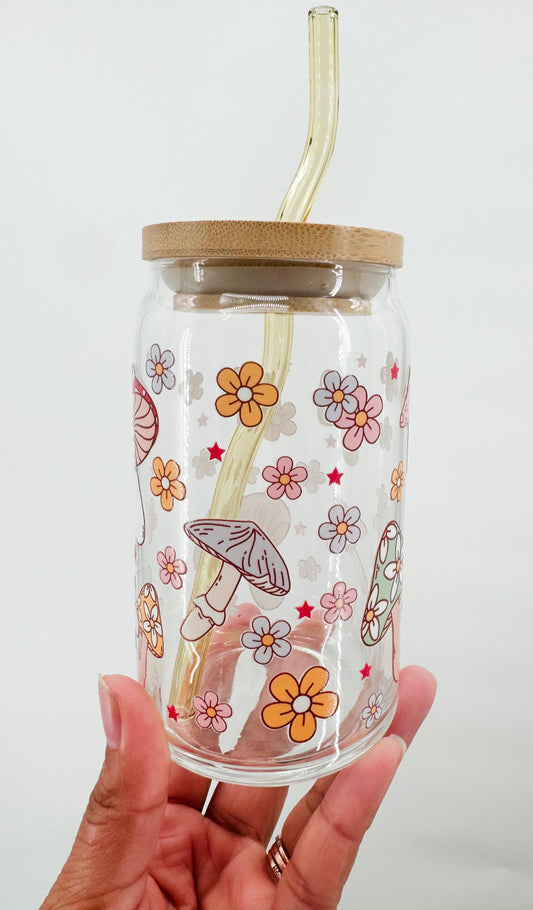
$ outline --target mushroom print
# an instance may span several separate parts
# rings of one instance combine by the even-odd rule
[[[225,393],[217,398],[215,404],[218,413],[224,417],[229,417],[238,413],[241,423],[247,427],[254,427],[259,425],[263,418],[262,407],[271,407],[277,403],[279,395],[277,388],[269,383],[262,383],[263,367],[254,362],[247,362],[242,365],[238,375],[233,369],[227,367],[219,371],[217,375],[217,382],[219,386]]]
[[[149,394],[133,374],[133,419],[135,459],[141,511],[140,531],[138,543],[142,545],[145,539],[145,515],[137,469],[149,453],[157,438],[159,427],[159,420],[155,406]]]
[[[287,567],[273,543],[254,522],[214,520],[190,521],[184,525],[185,534],[199,547],[220,560],[219,572],[208,591],[195,597],[194,604],[181,625],[181,634],[184,639],[194,641],[203,637],[215,626],[220,626],[225,622],[227,608],[242,576],[254,587],[271,594],[284,595],[290,590],[290,579]]]
[[[289,725],[289,737],[294,742],[301,743],[310,740],[316,731],[316,718],[328,718],[336,712],[339,702],[338,695],[331,691],[323,691],[329,679],[329,674],[325,667],[315,666],[305,672],[300,682],[290,673],[278,674],[270,683],[270,692],[276,700],[262,709],[262,721],[269,729],[278,729]]]
[[[402,588],[402,533],[397,523],[393,521],[388,523],[382,535],[375,560],[370,592],[364,609],[361,630],[362,641],[369,647],[379,643],[393,623],[394,661],[398,660],[398,635],[395,627],[398,621],[399,608],[395,609],[400,597]]]
[[[153,584],[147,583],[142,587],[137,599],[138,628],[141,636],[141,649],[139,657],[139,681],[143,686],[146,678],[147,650],[157,658],[162,658],[164,649],[163,631],[158,597]]]

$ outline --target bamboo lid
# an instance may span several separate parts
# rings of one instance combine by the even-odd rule
[[[395,233],[358,227],[290,222],[232,221],[194,221],[154,224],[144,227],[142,233],[143,242],[142,251],[143,259],[151,261],[166,258],[215,258],[266,259],[308,261],[362,261],[399,267],[403,265],[403,237]]]

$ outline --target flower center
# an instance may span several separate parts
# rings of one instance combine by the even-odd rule
[[[237,392],[237,397],[242,403],[248,402],[252,399],[253,395],[252,390],[245,386],[241,386]]]
[[[341,521],[337,526],[337,533],[341,535],[343,535],[347,533],[348,527],[347,523],[345,521]]]
[[[158,376],[162,375],[164,371],[164,369],[161,363],[159,361],[155,366],[155,371]]]
[[[371,709],[371,714],[374,715],[375,715],[377,708],[375,704]]]
[[[332,395],[332,397],[333,401],[337,403],[342,401],[344,398],[344,394],[340,389],[335,391]]]
[[[285,485],[289,484],[291,479],[289,474],[284,473],[282,474],[281,474],[279,478],[279,482],[284,485]]]
[[[335,600],[335,607],[340,610],[341,610],[344,605],[344,598],[340,597]]]
[[[396,563],[396,573],[399,574],[401,570],[402,566],[402,560],[400,559],[398,559]]]
[[[363,427],[366,423],[368,419],[367,412],[360,410],[356,415],[355,422],[358,427]]]
[[[300,695],[295,698],[292,704],[293,711],[298,714],[302,714],[309,710],[311,706],[311,700],[308,696],[304,695]]]
[[[170,482],[168,478],[165,476],[161,479],[161,485],[164,490],[168,490],[170,486]]]
[[[373,610],[369,610],[366,615],[365,619],[369,624],[374,619],[374,615],[375,615]]]
[[[171,574],[175,571],[173,563],[169,562],[166,568],[168,573]]]
[[[212,707],[207,707],[206,712],[208,716],[212,718],[216,716],[216,710]]]
[[[268,633],[263,636],[261,640],[263,645],[266,646],[270,646],[273,644],[275,640],[273,636],[269,633]]]

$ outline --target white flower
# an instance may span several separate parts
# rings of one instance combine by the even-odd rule
[[[270,622],[266,616],[258,616],[253,619],[251,624],[253,631],[248,631],[242,634],[241,641],[243,646],[254,651],[254,660],[263,665],[269,663],[273,656],[283,658],[288,656],[292,649],[291,644],[285,639],[291,630],[290,624],[282,619],[271,626]]]
[[[201,479],[206,475],[211,476],[215,474],[216,469],[216,465],[215,461],[211,460],[207,448],[203,448],[198,456],[195,456],[192,460],[192,465],[195,469],[195,475],[197,479]]]
[[[341,379],[340,375],[336,370],[325,372],[323,379],[324,386],[314,391],[313,400],[319,408],[326,408],[325,417],[328,422],[334,423],[341,418],[343,411],[351,414],[355,412],[358,405],[357,400],[353,393],[358,385],[358,381],[354,375],[349,375]]]
[[[382,448],[390,452],[392,436],[392,427],[389,418],[385,417],[382,423],[381,430],[381,434],[379,439],[379,443]]]
[[[387,353],[385,366],[380,370],[380,379],[385,385],[385,394],[388,401],[392,401],[398,394],[398,366],[397,359],[391,351]]]
[[[204,392],[202,384],[204,378],[201,372],[194,373],[190,368],[185,375],[185,380],[179,384],[178,389],[179,394],[185,394],[187,397],[187,402],[190,406],[194,399],[198,400],[203,396]]]
[[[259,468],[255,466],[253,466],[250,470],[249,476],[248,477],[247,484],[252,485],[256,483],[257,481],[258,476],[259,472]]]
[[[301,578],[307,578],[313,582],[322,568],[317,563],[313,556],[310,556],[306,559],[298,560],[299,574]]]
[[[265,439],[272,441],[277,441],[281,434],[291,436],[295,434],[297,428],[295,423],[291,418],[296,414],[296,408],[292,402],[284,402],[282,405],[279,401],[275,406],[272,418],[265,434]]]
[[[158,605],[157,602],[149,611],[145,605],[145,608],[148,618],[143,623],[143,628],[146,633],[151,635],[152,643],[154,650],[157,646],[158,640],[158,635],[162,637],[162,627],[158,619]]]
[[[312,494],[317,492],[318,486],[324,483],[326,479],[325,473],[320,470],[320,465],[318,461],[313,459],[306,465],[303,463],[299,463],[298,466],[306,467],[308,474],[307,478],[302,485],[306,491]]]
[[[380,633],[380,625],[378,617],[382,615],[388,607],[388,601],[384,599],[378,600],[379,592],[378,584],[374,584],[371,594],[364,612],[361,633],[363,640],[368,633],[373,641],[378,641]]]
[[[365,728],[370,729],[374,723],[378,720],[382,712],[381,704],[383,697],[382,693],[377,694],[373,693],[369,699],[367,707],[364,708],[361,714],[361,720],[365,722]]]

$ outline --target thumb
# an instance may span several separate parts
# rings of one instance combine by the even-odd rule
[[[119,906],[125,910],[137,907],[146,888],[146,870],[155,850],[167,802],[170,759],[163,725],[152,700],[140,685],[127,677],[115,675],[99,678],[99,689],[102,718],[107,741],[105,760],[99,778],[91,795],[70,856],[41,910],[52,910],[75,904],[77,908],[102,908]]]

